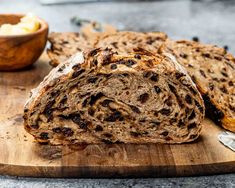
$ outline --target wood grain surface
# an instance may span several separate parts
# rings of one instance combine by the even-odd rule
[[[37,63],[28,69],[17,72],[0,72],[0,171],[0,175],[7,175],[41,177],[159,177],[199,175],[235,172],[235,153],[218,142],[217,135],[222,129],[206,119],[203,123],[203,129],[202,134],[196,142],[186,144],[176,145],[151,144],[145,145],[123,144],[94,145],[72,146],[58,146],[40,145],[34,142],[33,137],[24,131],[22,115],[24,104],[29,95],[29,91],[37,85],[51,69],[48,64],[48,60],[45,53]]]

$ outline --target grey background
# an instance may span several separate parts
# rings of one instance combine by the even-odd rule
[[[201,42],[215,44],[222,47],[227,44],[231,53],[235,54],[235,1],[231,0],[220,1],[216,0],[198,0],[192,1],[181,0],[141,2],[133,1],[122,1],[111,2],[74,4],[60,5],[42,6],[39,1],[33,0],[0,0],[0,13],[21,13],[32,12],[47,21],[50,26],[50,31],[78,31],[78,27],[70,23],[70,18],[74,16],[78,16],[82,18],[89,19],[112,24],[121,30],[150,31],[163,31],[167,33],[171,39],[190,39],[194,36],[198,36]],[[229,174],[225,175],[221,175],[197,177],[167,178],[145,179],[44,179],[8,177],[0,176],[0,188],[11,187],[27,187],[31,188],[38,187],[92,187],[159,187],[216,187],[226,188],[235,187],[235,174]]]

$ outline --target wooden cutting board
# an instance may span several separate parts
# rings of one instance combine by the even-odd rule
[[[203,123],[203,129],[201,137],[195,142],[186,144],[176,145],[151,144],[145,145],[123,144],[91,145],[75,147],[40,145],[34,142],[33,137],[24,131],[23,126],[22,112],[24,104],[29,95],[29,91],[36,86],[41,81],[51,68],[48,64],[48,59],[44,54],[39,61],[32,67],[26,70],[15,72],[0,72],[0,171],[1,175],[29,176],[38,177],[152,177],[183,176],[213,174],[235,172],[235,153],[221,144],[217,139],[217,134],[223,130],[207,119]]]

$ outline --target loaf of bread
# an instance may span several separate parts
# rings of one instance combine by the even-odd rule
[[[216,46],[210,45],[206,45],[191,41],[172,41],[168,40],[161,48],[160,52],[167,52],[173,54],[176,58],[178,62],[186,68],[189,74],[194,82],[201,93],[203,97],[205,103],[206,111],[206,115],[210,118],[216,123],[223,126],[226,129],[235,132],[235,58],[224,49]]]
[[[24,112],[25,128],[28,132],[34,136],[38,142],[54,144],[109,143],[181,143],[193,141],[199,136],[201,128],[201,123],[204,117],[204,106],[203,101],[199,92],[189,76],[185,71],[170,54],[154,55],[145,50],[139,49],[132,54],[124,55],[119,55],[111,50],[98,48],[87,52],[83,52],[78,53],[65,62],[54,68],[38,87],[32,91],[32,95],[26,104]]]

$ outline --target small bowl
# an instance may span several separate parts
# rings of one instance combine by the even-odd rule
[[[39,19],[40,24],[40,28],[36,31],[31,33],[18,35],[0,35],[0,70],[4,71],[8,71],[20,69],[28,66],[32,64],[39,58],[43,51],[45,47],[47,41],[48,31],[48,24],[44,21],[41,19]],[[7,23],[12,24],[16,24],[20,22],[20,17],[21,19],[24,15],[22,14],[0,14],[0,25]]]

